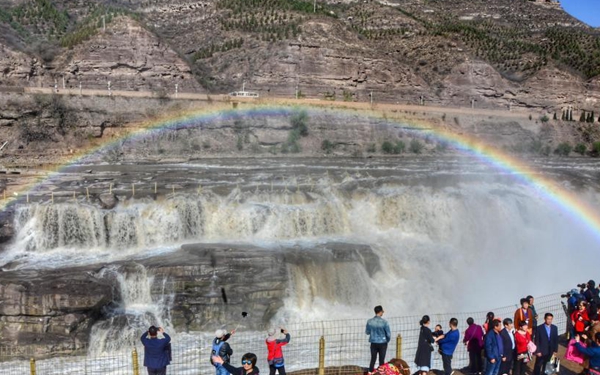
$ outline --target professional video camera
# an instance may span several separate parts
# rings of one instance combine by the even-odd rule
[[[569,292],[562,294],[561,293],[561,298],[570,298],[572,295],[570,290]]]
[[[581,284],[577,284],[577,287],[581,289],[583,289],[587,288],[587,283],[583,283]]]

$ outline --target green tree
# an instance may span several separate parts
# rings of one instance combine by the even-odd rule
[[[568,156],[572,150],[572,146],[567,142],[561,142],[557,147],[554,152],[559,155],[562,156]]]
[[[302,110],[296,112],[291,116],[290,121],[293,130],[298,130],[298,134],[302,136],[307,136],[309,133],[307,123],[308,119],[308,115],[306,111]]]
[[[420,154],[423,151],[424,147],[423,143],[421,142],[417,139],[412,139],[410,143],[410,151],[416,154]]]
[[[585,144],[580,143],[576,145],[573,151],[583,156],[586,153],[587,149],[587,148]]]
[[[392,154],[394,151],[394,146],[391,142],[387,141],[384,141],[382,144],[381,149],[383,153],[388,154]]]
[[[323,140],[321,146],[322,150],[324,150],[326,154],[330,154],[334,147],[334,144],[330,141],[328,139],[324,139],[326,140]]]
[[[600,155],[600,142],[594,142],[592,145],[592,147],[591,154],[595,157],[599,157]]]
[[[585,111],[581,111],[583,112],[581,113],[579,121],[581,122],[585,122],[586,120],[586,115]]]
[[[542,123],[546,123],[550,120],[549,119],[547,115],[545,115],[540,118],[540,119]]]
[[[398,140],[400,141],[397,141],[393,151],[394,154],[401,154],[405,152],[406,148],[406,144],[402,140]]]

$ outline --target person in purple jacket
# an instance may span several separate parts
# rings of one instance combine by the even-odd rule
[[[469,354],[469,367],[471,374],[481,374],[483,370],[482,351],[484,343],[483,339],[484,333],[482,327],[474,323],[474,319],[470,316],[467,320],[468,327],[464,334],[463,343],[467,346],[467,350]]]

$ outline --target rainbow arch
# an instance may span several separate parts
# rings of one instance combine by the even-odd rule
[[[468,135],[460,134],[424,122],[414,121],[407,123],[385,117],[383,113],[375,111],[366,112],[354,109],[334,108],[327,109],[309,106],[269,105],[258,105],[247,108],[234,109],[224,105],[218,105],[212,108],[181,113],[142,123],[134,130],[127,133],[120,137],[108,140],[100,145],[82,150],[71,158],[68,162],[51,171],[49,175],[36,180],[17,191],[18,197],[11,197],[0,203],[0,212],[4,212],[10,207],[23,201],[23,195],[33,190],[41,190],[45,182],[60,174],[65,168],[82,163],[101,152],[108,150],[125,140],[131,141],[173,129],[200,127],[217,119],[223,119],[245,117],[261,117],[288,116],[299,109],[305,109],[310,112],[327,111],[341,116],[358,115],[386,121],[390,125],[404,126],[408,125],[418,131],[426,130],[439,141],[446,142],[456,149],[474,157],[480,161],[512,176],[516,180],[528,185],[574,220],[589,229],[600,244],[600,212],[589,206],[575,195],[549,178],[542,176],[524,161],[518,158]]]

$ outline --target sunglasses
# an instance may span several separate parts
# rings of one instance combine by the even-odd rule
[[[251,365],[252,363],[252,361],[248,360],[243,360],[241,361],[242,365]]]

